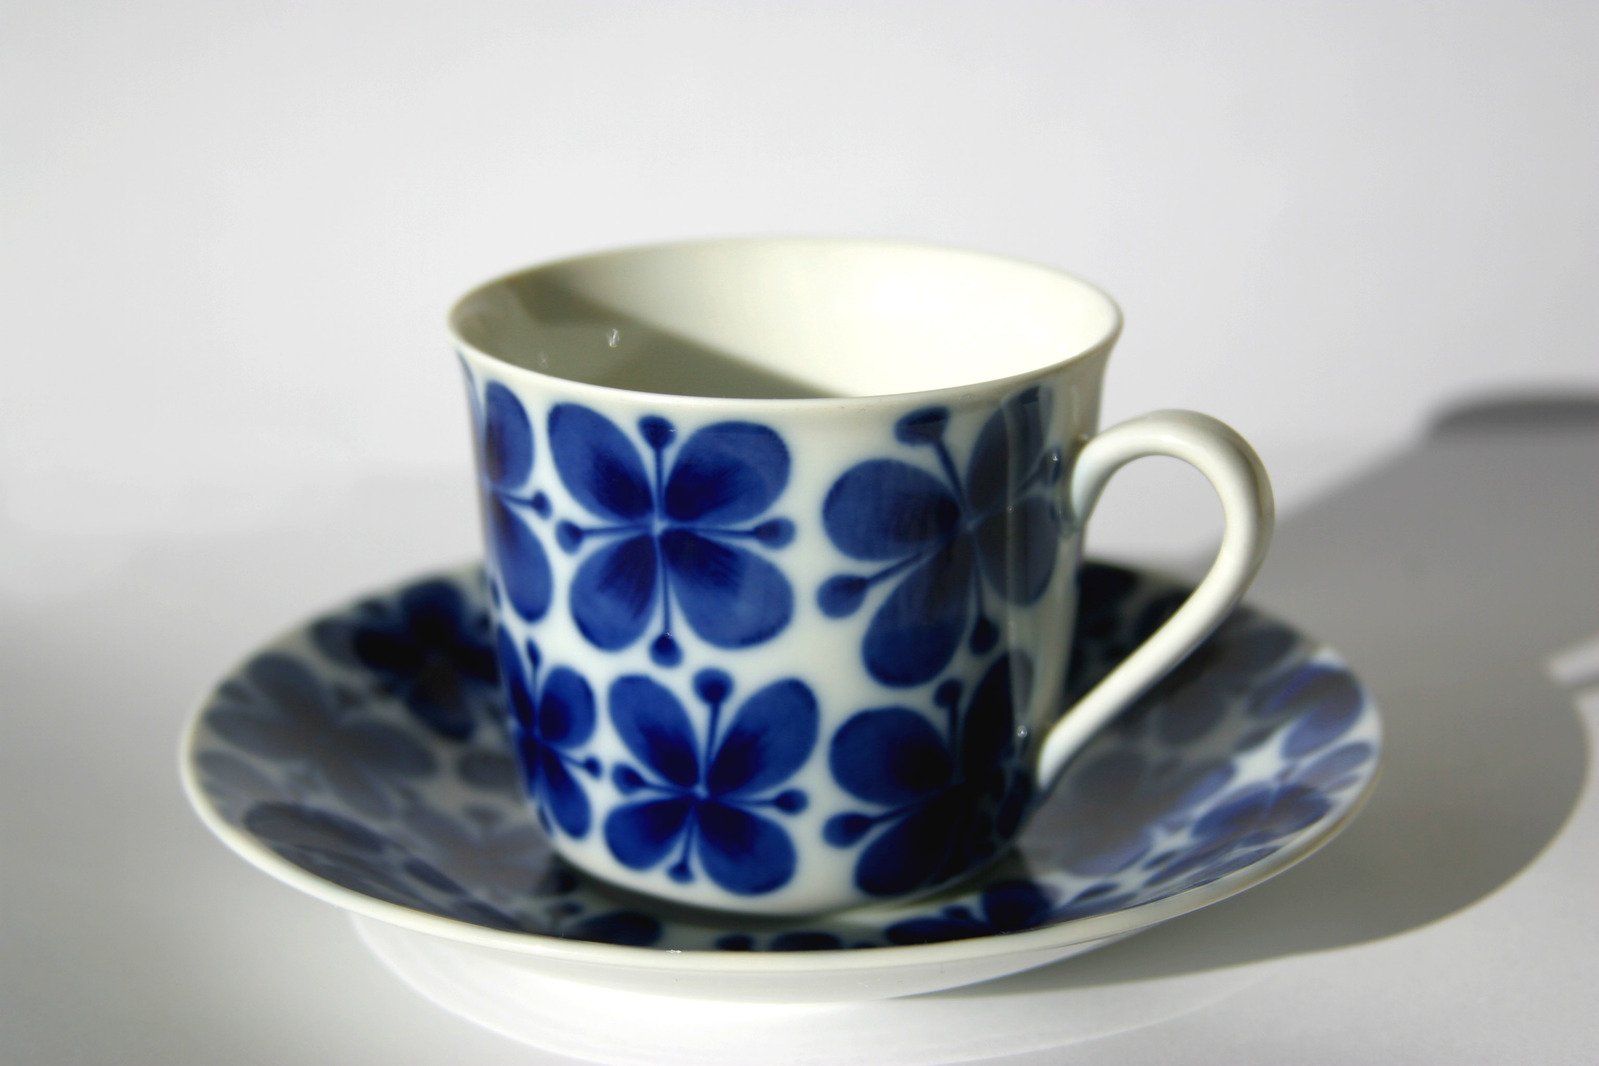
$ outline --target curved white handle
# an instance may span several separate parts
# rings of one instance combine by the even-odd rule
[[[1264,558],[1275,518],[1271,485],[1256,453],[1234,430],[1214,418],[1189,411],[1161,411],[1138,417],[1101,432],[1087,442],[1078,455],[1066,489],[1070,514],[1079,527],[1086,519],[1111,476],[1127,462],[1155,454],[1185,460],[1208,478],[1221,498],[1224,527],[1218,552],[1211,568],[1180,608],[1121,663],[1064,713],[1048,733],[1040,749],[1036,775],[1041,788],[1047,789],[1083,743],[1191,652],[1235,608]]]

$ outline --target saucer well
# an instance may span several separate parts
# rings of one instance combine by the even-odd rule
[[[683,911],[616,891],[577,872],[553,855],[525,797],[500,716],[485,587],[475,567],[414,580],[317,618],[263,647],[216,687],[188,726],[180,767],[188,796],[204,823],[242,857],[286,883],[415,939],[469,967],[474,960],[625,991],[748,1001],[807,1002],[877,999],[957,987],[1036,967],[1123,937],[1240,892],[1280,872],[1325,843],[1356,814],[1374,784],[1381,753],[1380,716],[1365,690],[1335,653],[1284,623],[1242,607],[1179,668],[1083,749],[1004,862],[938,897],[802,920],[757,920]],[[1081,568],[1082,599],[1070,675],[1084,689],[1174,610],[1187,589],[1147,573],[1094,562]]]

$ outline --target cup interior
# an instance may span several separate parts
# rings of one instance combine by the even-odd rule
[[[465,296],[450,315],[457,342],[502,362],[567,381],[673,395],[757,399],[878,396],[945,389],[1032,373],[1108,347],[1119,329],[1120,313],[1110,298],[1082,280],[1032,264],[984,254],[905,243],[826,239],[744,239],[657,246],[585,256],[530,269],[486,284]]]

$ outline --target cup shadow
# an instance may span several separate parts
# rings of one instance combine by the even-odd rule
[[[1505,395],[1454,407],[1438,417],[1420,443],[1280,522],[1270,558],[1250,596],[1252,602],[1338,648],[1372,692],[1384,715],[1386,758],[1382,777],[1366,811],[1330,847],[1265,885],[1131,939],[1017,978],[940,995],[978,997],[1030,990],[1079,988],[1181,975],[1379,940],[1440,921],[1475,904],[1529,866],[1560,831],[1578,798],[1587,771],[1587,746],[1572,697],[1549,672],[1550,657],[1599,631],[1599,572],[1594,504],[1599,498],[1599,397]]]

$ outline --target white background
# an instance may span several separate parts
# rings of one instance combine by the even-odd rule
[[[1107,422],[1154,407],[1191,406],[1228,419],[1260,447],[1289,520],[1418,446],[1439,412],[1463,401],[1539,391],[1573,397],[1599,392],[1599,9],[1580,3],[622,3],[0,2],[0,300],[6,340],[0,389],[0,692],[6,695],[0,788],[1,1057],[23,1062],[351,1061],[408,1047],[420,1061],[467,1048],[482,1061],[542,1061],[422,1004],[371,963],[337,917],[254,874],[205,838],[178,802],[171,756],[190,699],[258,639],[331,601],[476,551],[462,391],[441,322],[458,291],[504,269],[573,252],[667,238],[762,233],[882,235],[964,245],[1051,263],[1095,279],[1121,300],[1130,324],[1110,370]],[[1114,487],[1093,543],[1119,555],[1189,562],[1203,554],[1215,517],[1197,479],[1153,463]],[[1247,1012],[1202,1034],[1208,1048],[1237,1062],[1285,1054],[1274,1020]],[[1262,592],[1313,614],[1315,580],[1341,587],[1351,575],[1286,571]],[[1546,1062],[1577,1046],[1576,1036],[1544,1019]],[[390,1043],[352,1036],[414,1004]],[[1321,1038],[1363,1024],[1347,1007],[1320,1019]],[[1412,1036],[1458,1023],[1443,998]],[[1170,1026],[1137,1045],[1156,1057]],[[1553,480],[1523,504],[1569,490]]]

